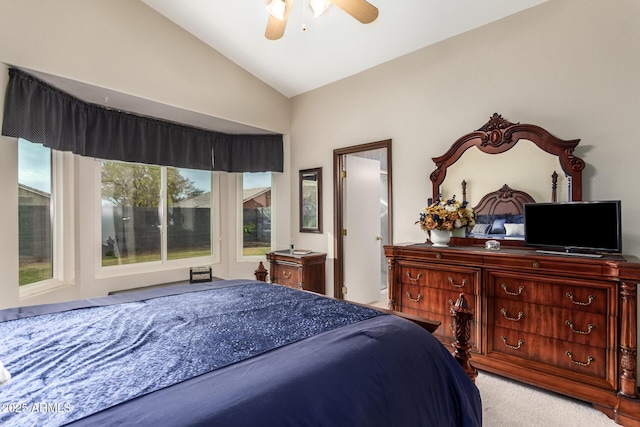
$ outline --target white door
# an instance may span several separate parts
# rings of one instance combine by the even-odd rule
[[[381,200],[380,161],[350,155],[345,157],[346,172],[344,198],[344,219],[343,224],[347,234],[343,237],[344,271],[344,286],[347,292],[343,295],[346,300],[367,304],[377,302],[380,298],[381,239]]]

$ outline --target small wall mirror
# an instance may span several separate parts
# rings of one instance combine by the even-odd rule
[[[300,232],[317,233],[322,233],[322,168],[299,170],[300,230]]]

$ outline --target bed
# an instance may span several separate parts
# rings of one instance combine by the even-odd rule
[[[164,288],[65,303],[0,310],[1,361],[11,374],[11,380],[0,387],[0,422],[3,426],[96,425],[176,426],[191,425],[391,426],[396,425],[481,426],[482,414],[479,391],[448,350],[418,324],[380,310],[256,280],[226,280]]]
[[[467,237],[490,239],[507,239],[520,240],[524,239],[524,204],[536,202],[527,192],[513,189],[506,184],[496,191],[491,192],[482,197],[478,204],[473,208],[476,215],[476,223],[472,229],[468,231]],[[463,195],[465,194],[463,182]]]

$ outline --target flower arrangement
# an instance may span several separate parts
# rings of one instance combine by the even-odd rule
[[[467,206],[467,202],[462,202],[455,200],[455,195],[450,199],[446,200],[439,196],[434,203],[424,208],[420,215],[419,220],[415,222],[420,224],[421,229],[427,231],[435,229],[440,230],[450,230],[466,227],[473,227],[475,224],[475,214],[472,208]]]

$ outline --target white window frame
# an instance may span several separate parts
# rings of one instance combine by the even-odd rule
[[[161,168],[161,200],[162,204],[161,211],[161,260],[155,261],[102,267],[102,214],[101,205],[102,201],[101,184],[101,162],[112,160],[96,159],[94,165],[95,200],[94,204],[96,208],[95,215],[95,278],[99,279],[180,269],[196,266],[220,264],[220,197],[219,180],[214,172],[210,172],[211,180],[211,228],[212,232],[211,241],[212,255],[206,256],[171,260],[167,260],[167,239],[165,230],[167,229],[166,208],[167,166],[154,165]]]
[[[72,153],[58,151],[51,149],[51,192],[52,238],[52,267],[53,271],[52,278],[38,282],[19,286],[19,299],[27,298],[63,287],[73,285],[75,280],[75,228],[74,213],[75,209],[74,196],[74,187],[75,183],[74,174],[74,157]]]
[[[264,260],[264,255],[246,256],[243,253],[243,233],[244,235],[243,226],[243,173],[237,173],[236,182],[236,222],[235,232],[236,238],[236,262],[254,262],[257,260]],[[274,249],[274,245],[276,232],[275,228],[276,220],[276,211],[275,207],[276,191],[274,184],[274,177],[273,172],[270,172],[271,182],[271,240],[270,245],[272,252]]]

